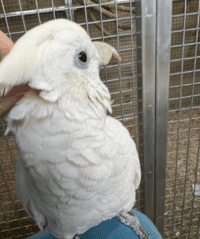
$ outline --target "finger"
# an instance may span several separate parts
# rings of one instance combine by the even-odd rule
[[[29,91],[34,91],[37,95],[41,91],[30,88],[28,85],[19,85],[14,87],[13,87],[11,91],[5,96],[0,97],[0,115],[2,115],[4,114],[12,108],[16,102],[20,100],[24,95],[24,93],[28,92]]]
[[[1,30],[0,33],[0,48],[2,51],[3,52],[7,55],[8,55],[8,54],[11,50],[13,48],[14,44]]]

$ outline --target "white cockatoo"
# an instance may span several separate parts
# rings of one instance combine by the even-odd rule
[[[14,133],[20,157],[17,163],[16,176],[16,192],[24,208],[35,221],[41,230],[48,228],[57,238],[70,239],[105,220],[121,215],[131,210],[135,202],[136,192],[140,182],[141,176],[140,164],[136,147],[126,128],[117,120],[107,115],[107,111],[112,112],[109,91],[99,78],[99,66],[105,65],[109,62],[112,55],[119,58],[117,51],[108,44],[101,42],[93,42],[82,27],[75,23],[65,19],[56,19],[38,26],[25,33],[16,43],[9,55],[3,60],[0,66],[0,85],[1,95],[6,94],[13,86],[27,83],[32,88],[40,90],[40,94],[30,91],[13,107],[6,117],[8,124],[6,134],[10,131]]]

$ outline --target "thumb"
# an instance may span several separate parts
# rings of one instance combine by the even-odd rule
[[[14,44],[1,30],[0,32],[0,48],[2,52],[6,55],[8,55],[8,54],[11,50],[13,48]]]

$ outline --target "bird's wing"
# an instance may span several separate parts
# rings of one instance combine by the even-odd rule
[[[117,120],[111,117],[107,116],[106,125],[106,130],[108,138],[110,138],[110,144],[115,150],[112,149],[114,154],[125,158],[128,154],[129,156],[129,160],[134,162],[134,169],[133,173],[134,177],[134,182],[135,188],[136,190],[139,186],[141,178],[141,172],[139,159],[137,151],[136,146],[129,133],[127,129]],[[121,162],[123,161],[125,160],[121,160]],[[119,169],[121,168],[119,165]]]

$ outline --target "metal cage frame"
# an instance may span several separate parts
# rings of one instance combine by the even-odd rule
[[[119,94],[119,102],[112,107],[119,107],[120,114],[115,117],[124,123],[130,116],[135,124],[125,125],[128,129],[134,128],[132,138],[137,140],[137,146],[140,152],[143,174],[141,187],[137,197],[139,204],[138,209],[145,213],[155,224],[161,234],[166,236],[166,238],[188,238],[192,235],[198,238],[200,222],[198,222],[196,228],[196,232],[192,232],[191,223],[194,214],[194,208],[200,213],[200,206],[194,206],[195,198],[195,191],[193,194],[190,216],[189,232],[184,232],[185,221],[183,222],[185,206],[187,202],[186,198],[187,194],[187,173],[190,169],[189,164],[194,157],[196,161],[194,185],[198,183],[199,178],[198,175],[200,147],[200,138],[198,135],[191,139],[192,132],[200,130],[200,125],[197,124],[196,128],[192,128],[193,120],[199,120],[198,111],[200,105],[194,105],[194,99],[200,96],[200,87],[195,90],[200,84],[195,78],[200,70],[197,66],[200,58],[198,51],[199,43],[200,0],[194,0],[198,5],[198,9],[190,12],[187,7],[191,0],[118,0],[107,3],[100,2],[88,6],[85,0],[83,5],[74,5],[72,0],[63,0],[63,6],[55,6],[56,0],[49,0],[53,7],[43,8],[39,9],[38,0],[34,0],[35,5],[35,9],[29,10],[24,10],[20,0],[18,2],[20,11],[13,11],[7,13],[4,7],[4,0],[0,0],[3,13],[0,14],[0,20],[4,20],[7,31],[7,35],[11,38],[16,34],[22,35],[27,31],[27,27],[25,17],[30,15],[37,16],[39,25],[42,23],[41,14],[50,13],[56,18],[56,14],[64,12],[66,17],[74,22],[76,11],[82,9],[85,14],[85,23],[80,23],[89,33],[89,29],[92,24],[98,24],[101,29],[101,36],[92,37],[92,40],[98,40],[107,41],[115,36],[117,50],[122,54],[129,51],[131,52],[131,62],[128,62],[110,65],[101,69],[105,77],[104,82],[107,86],[111,82],[119,82],[119,87],[117,92],[113,91],[111,95]],[[117,13],[114,21],[116,22],[116,32],[110,36],[106,36],[103,31],[105,25],[113,20],[103,19],[102,8],[109,4],[114,4],[115,8],[115,12],[117,12],[117,6],[121,4],[128,4],[132,10],[132,5],[135,4],[136,8],[136,14],[134,17],[131,10],[129,17],[125,16],[119,18]],[[177,202],[176,197],[180,195],[179,191],[179,152],[186,151],[186,162],[184,170],[182,200],[181,217],[177,220],[175,207]],[[123,106],[128,103],[123,103],[123,93],[130,91],[134,94],[137,90],[137,100],[133,99],[133,113],[127,115],[123,113]],[[132,73],[131,77],[134,86],[130,89],[123,90],[123,80],[128,78],[122,76],[122,68],[129,64],[132,66]],[[24,30],[11,32],[8,20],[13,17],[21,17]],[[100,8],[100,20],[90,22],[88,19],[87,11],[90,6]],[[131,29],[129,33],[120,33],[118,27],[121,20],[130,20]],[[125,50],[120,48],[120,36],[130,36],[131,46]],[[118,79],[108,80],[108,71],[114,67],[117,67],[119,74]],[[180,2],[184,6],[182,12],[173,15],[173,8],[174,4]],[[186,27],[188,17],[197,15],[196,26]],[[189,43],[185,41],[187,32],[196,31],[195,40]],[[196,145],[197,156],[190,157],[191,145],[191,140],[196,140]],[[182,19],[183,23],[182,28],[173,30],[173,25],[174,19]],[[173,43],[173,34],[181,34],[182,43]],[[185,49],[190,46],[193,47],[194,54],[191,56],[185,56]],[[193,75],[189,83],[184,84],[184,77],[186,73]],[[190,86],[192,90],[189,95],[183,95],[183,90],[185,86]],[[190,113],[189,119],[182,119],[182,112],[189,109]],[[168,191],[173,190],[171,195],[173,202],[168,204],[166,192]],[[179,83],[172,85],[170,79],[179,75]],[[174,60],[172,57],[173,50],[178,50],[180,47],[181,57],[176,54]],[[191,99],[190,106],[182,106],[184,99]],[[180,135],[183,131],[188,133],[187,139],[182,140]],[[185,61],[192,61],[193,67],[185,68]],[[4,137],[8,146],[8,151],[12,151],[9,141],[10,137]],[[188,121],[187,129],[181,130],[181,123]],[[171,120],[169,114],[174,112],[178,114],[177,118]],[[175,89],[179,89],[177,96],[171,96],[170,92]],[[177,108],[170,108],[168,103],[176,101]],[[171,124],[176,124],[177,130],[168,131]],[[136,19],[136,28],[133,32],[133,26],[132,19]],[[176,71],[172,72],[173,64],[179,64]],[[168,140],[172,134],[176,135],[175,141]],[[168,156],[174,154],[175,160],[169,161]],[[0,168],[6,183],[5,175],[0,161]],[[136,36],[137,46],[134,48],[133,37]],[[171,180],[167,178],[169,173],[175,173]],[[180,148],[180,143],[187,143],[184,149]],[[167,167],[173,161],[173,167],[171,171]],[[167,182],[175,180],[173,185],[169,187]],[[133,51],[136,51],[137,61],[134,62],[134,56]],[[2,132],[4,132],[6,125],[2,121]],[[133,72],[135,62],[137,67],[137,73]],[[193,109],[197,109],[197,114],[193,116]],[[175,144],[171,152],[167,149]],[[14,163],[12,153],[10,153],[13,165]],[[6,186],[10,195],[10,191],[8,185],[6,185]],[[19,227],[23,227],[18,219]],[[137,112],[135,107],[136,102],[138,106]],[[139,134],[135,133],[138,126]],[[134,82],[137,77],[137,82],[135,87]]]

